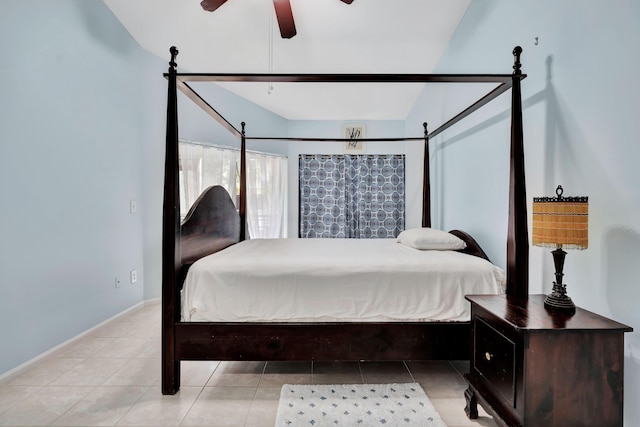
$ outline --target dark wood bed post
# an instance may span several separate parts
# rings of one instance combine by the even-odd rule
[[[180,318],[180,301],[178,287],[178,276],[181,269],[180,238],[180,212],[179,181],[178,126],[176,69],[177,65],[175,61],[178,50],[174,47],[170,48],[171,58],[167,77],[168,83],[165,170],[163,218],[162,285],[162,394],[174,394],[178,391],[180,383],[180,363],[175,357],[175,324]]]
[[[238,210],[240,219],[240,241],[244,241],[246,238],[246,188],[246,145],[245,122],[241,122],[241,138],[240,161],[240,189]]]
[[[424,132],[424,160],[423,183],[423,196],[422,219],[422,227],[431,227],[430,193],[430,164],[429,143],[429,139],[427,127],[427,123],[423,122]]]
[[[507,279],[506,290],[507,294],[523,297],[527,297],[529,293],[528,278],[529,245],[528,240],[527,209],[523,136],[523,116],[521,86],[521,80],[522,76],[520,58],[522,51],[521,46],[516,46],[513,51],[514,59],[512,83],[511,130],[510,176],[509,193],[509,210],[507,248]]]

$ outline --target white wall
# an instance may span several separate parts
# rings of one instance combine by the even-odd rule
[[[634,0],[601,1],[597,0],[536,1],[474,0],[438,66],[437,72],[510,72],[514,45],[523,46],[523,71],[529,75],[523,82],[524,128],[528,198],[530,202],[534,196],[553,195],[558,183],[564,187],[566,195],[588,195],[590,204],[590,247],[584,251],[568,251],[564,272],[569,294],[579,306],[640,329],[640,287],[637,282],[640,272],[640,192],[638,185],[640,178],[637,120],[640,109],[640,87],[635,78],[640,65],[640,3]],[[439,220],[446,225],[456,225],[480,237],[492,256],[504,263],[504,237],[506,233],[509,120],[507,114],[509,98],[504,96],[485,110],[449,132],[438,140],[434,162],[439,167],[438,196],[444,200]],[[625,426],[640,426],[640,407],[636,403],[640,390],[640,334],[635,332],[626,335],[625,380]],[[552,258],[547,249],[531,247],[530,289],[532,293],[549,293],[553,277]],[[466,171],[480,172],[479,178],[470,181]],[[450,105],[443,102],[446,111]]]
[[[145,198],[143,156],[153,134],[149,131],[150,117],[157,108],[148,95],[148,84],[157,74],[148,74],[154,58],[140,49],[102,3],[94,0],[40,1],[7,0],[2,2],[0,18],[0,38],[5,42],[0,78],[3,83],[0,98],[0,197],[2,201],[0,227],[0,263],[2,296],[0,300],[0,335],[3,341],[0,359],[0,373],[7,371],[141,301],[144,283],[143,215]],[[137,199],[140,214],[129,214],[130,199]],[[138,269],[138,284],[129,284],[129,272]],[[115,288],[116,275],[121,278],[121,288]]]

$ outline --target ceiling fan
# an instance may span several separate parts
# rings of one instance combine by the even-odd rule
[[[290,0],[273,0],[277,20],[279,25],[281,36],[283,38],[291,38],[297,34],[294,20],[290,3]],[[229,0],[202,0],[201,5],[204,10],[211,12],[216,10]],[[344,3],[351,4],[354,0],[340,0]]]

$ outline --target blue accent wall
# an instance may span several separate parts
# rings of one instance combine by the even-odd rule
[[[100,0],[3,0],[0,15],[0,38],[5,42],[0,78],[3,83],[0,93],[0,236],[0,290],[0,335],[4,341],[0,357],[1,375],[142,301],[161,296],[161,226],[166,104],[166,81],[161,74],[167,71],[169,56],[160,59],[142,49]],[[271,133],[286,134],[286,120],[222,89],[213,88],[207,93],[238,128],[240,120]],[[181,94],[180,137],[207,142],[227,142],[228,133],[211,125],[213,121]],[[139,282],[131,285],[128,274],[136,268]],[[137,200],[137,214],[130,214],[130,200]],[[116,277],[120,278],[120,288],[115,287]],[[286,152],[286,145],[275,149]]]
[[[564,271],[569,294],[577,305],[632,326],[636,332],[626,334],[624,426],[640,426],[640,408],[636,403],[640,390],[640,262],[640,178],[637,115],[640,110],[640,86],[637,81],[637,71],[640,67],[640,3],[634,0],[601,1],[597,0],[535,1],[473,0],[437,67],[437,72],[446,73],[511,73],[513,46],[523,46],[523,71],[529,75],[523,82],[524,130],[529,217],[533,196],[552,196],[557,185],[563,185],[564,195],[589,196],[589,248],[584,251],[568,251]],[[508,190],[509,94],[504,95],[436,140],[433,149],[435,197],[441,202],[436,221],[445,228],[458,227],[475,235],[496,263],[504,263]],[[553,261],[548,249],[530,247],[530,293],[550,293],[553,278]],[[439,103],[429,107],[434,112],[454,110],[455,95],[464,95],[466,91],[460,89],[446,95],[438,94]],[[427,109],[419,101],[409,116],[422,115]],[[478,178],[469,181],[468,172],[476,173]]]
[[[49,349],[141,301],[143,297],[143,237],[142,214],[129,214],[130,199],[142,200],[143,147],[149,136],[147,110],[152,109],[145,81],[150,78],[148,63],[154,60],[141,50],[101,1],[4,1],[0,18],[0,38],[5,42],[0,77],[3,83],[0,107],[0,128],[2,132],[0,148],[0,194],[2,218],[0,222],[0,264],[2,291],[0,302],[0,325],[3,342],[0,372],[4,372]],[[139,283],[129,284],[129,271],[138,269]],[[115,288],[116,275],[121,281],[121,288]]]

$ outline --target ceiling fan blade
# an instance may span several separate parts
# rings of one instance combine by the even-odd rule
[[[350,4],[354,1],[352,0],[341,0],[343,3]]]
[[[279,26],[282,39],[283,38],[291,38],[297,34],[296,28],[290,3],[290,0],[273,0],[276,16]]]
[[[206,11],[212,12],[214,11],[227,2],[227,0],[202,0],[201,4],[202,8]]]

